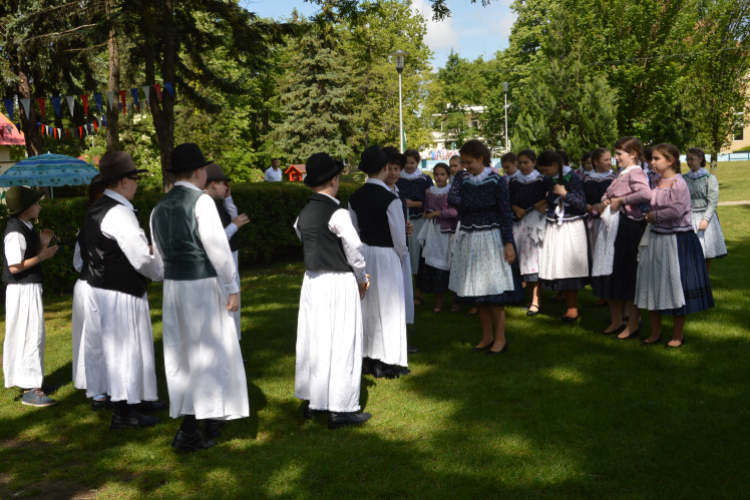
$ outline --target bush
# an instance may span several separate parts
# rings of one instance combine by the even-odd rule
[[[296,218],[309,199],[311,192],[302,182],[282,182],[278,183],[246,183],[232,186],[232,194],[239,211],[248,215],[251,222],[239,230],[240,256],[241,265],[256,263],[268,263],[278,259],[302,258],[301,245],[293,229]],[[78,276],[72,264],[76,236],[82,225],[88,207],[87,198],[79,197],[40,201],[42,208],[38,220],[34,221],[35,229],[48,228],[53,230],[61,246],[56,256],[42,264],[45,274],[44,291],[56,293],[71,293]],[[138,191],[133,202],[140,224],[150,238],[149,220],[152,209],[164,194],[158,188],[146,188]],[[341,184],[338,195],[343,208],[347,207],[348,199],[361,184],[345,182]],[[0,224],[3,228],[7,225],[8,213],[7,205],[1,204],[0,209]]]

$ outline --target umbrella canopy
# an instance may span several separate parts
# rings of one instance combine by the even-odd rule
[[[25,186],[36,187],[51,186],[55,187],[69,185],[88,185],[93,177],[100,172],[90,164],[78,158],[62,155],[48,153],[25,159],[17,163],[7,171],[0,176],[0,187]]]

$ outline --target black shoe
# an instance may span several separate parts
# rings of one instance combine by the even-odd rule
[[[219,437],[223,428],[225,427],[226,423],[225,421],[216,420],[212,419],[205,419],[204,422],[205,432],[205,436],[207,440],[214,440]]]
[[[373,368],[373,374],[375,378],[385,378],[389,379],[398,378],[401,374],[400,370],[392,366],[382,362],[376,361]]]
[[[638,329],[633,332],[632,332],[626,337],[622,338],[618,337],[614,337],[615,339],[620,340],[625,340],[634,339],[640,337],[641,334],[640,329]]]
[[[351,425],[359,425],[365,422],[371,418],[371,413],[363,413],[359,414],[355,413],[338,413],[330,412],[328,420],[328,428],[332,430]]]
[[[107,410],[112,409],[114,406],[108,395],[104,399],[100,400],[92,399],[91,406],[92,411],[96,411]]]
[[[302,414],[303,412],[303,418],[307,420],[313,419],[315,411],[311,409],[309,405],[309,401],[303,401]]]
[[[173,447],[181,450],[191,452],[200,449],[208,449],[216,445],[215,441],[211,439],[205,440],[198,429],[193,436],[189,436],[180,430],[179,429],[172,442]]]
[[[627,326],[628,325],[624,324],[622,325],[611,332],[607,332],[606,330],[602,332],[605,335],[619,335]]]
[[[110,427],[111,430],[127,429],[131,429],[151,427],[160,423],[159,417],[144,416],[136,411],[132,411],[127,417],[119,417],[113,414]]]
[[[470,350],[473,352],[481,352],[491,348],[493,344],[494,341],[483,347],[474,347]]]
[[[651,342],[648,342],[647,339],[642,342],[645,345],[650,345],[657,344],[661,342],[662,338],[661,334],[660,334],[657,339]]]
[[[529,307],[527,313],[526,311],[526,316],[531,317],[538,315],[540,312],[539,307],[535,305],[533,305]]]
[[[167,402],[159,401],[144,401],[138,404],[132,405],[132,409],[142,414],[147,413],[153,413],[162,411],[166,410],[169,406]]]
[[[421,351],[421,349],[416,347],[408,347],[407,350],[408,354],[413,354],[420,353]]]
[[[362,361],[362,374],[365,375],[372,375],[373,373],[373,369],[375,362],[370,358],[365,357]]]
[[[506,352],[508,348],[508,344],[507,339],[500,351],[494,351],[490,349],[486,354],[486,356],[495,356],[500,354]]]
[[[401,368],[397,370],[399,370],[400,376],[406,376],[410,374],[411,374],[411,370],[407,368]]]

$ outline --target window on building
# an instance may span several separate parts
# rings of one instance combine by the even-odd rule
[[[744,128],[742,127],[738,127],[735,129],[735,133],[734,140],[737,141],[743,141],[744,139]]]
[[[744,112],[735,112],[735,124],[734,131],[735,129],[734,140],[736,141],[740,141],[744,140],[744,130],[745,126],[744,119]]]

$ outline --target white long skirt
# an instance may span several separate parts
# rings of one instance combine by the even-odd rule
[[[44,354],[46,335],[43,312],[42,289],[42,284],[32,283],[24,284],[8,284],[6,290],[6,326],[3,355],[3,369],[6,388],[17,387],[28,389],[42,387],[44,375]]]
[[[699,231],[699,226],[703,219],[705,212],[697,212],[693,211],[691,214],[691,223],[703,249],[704,253],[706,259],[711,259],[723,257],[728,253],[723,233],[719,219],[716,213],[709,219],[708,225],[705,231]]]
[[[364,256],[370,281],[370,287],[362,303],[363,325],[363,356],[390,364],[407,367],[407,346],[403,273],[400,260],[393,248],[364,246]]]
[[[681,278],[677,239],[676,234],[662,234],[651,231],[653,226],[649,225],[639,246],[637,279],[635,301],[637,307],[653,311],[678,309],[684,306],[686,302]]]
[[[409,220],[414,227],[414,231],[409,238],[409,256],[412,275],[416,275],[418,272],[418,268],[420,257],[422,253],[422,247],[418,241],[418,237],[423,227],[427,222],[428,220],[420,217]]]
[[[405,313],[406,325],[413,325],[415,316],[414,296],[412,278],[412,272],[409,258],[406,258],[402,264],[402,270],[404,289]]]
[[[363,332],[361,307],[357,283],[353,273],[339,273],[306,271],[302,286],[297,327],[295,397],[310,402],[310,408],[315,410],[339,412],[354,412],[359,410]]]
[[[545,231],[540,231],[539,224],[544,224],[544,220],[539,219],[544,216],[534,209],[519,221],[513,223],[513,234],[516,246],[516,250],[519,262],[520,270],[522,276],[529,276],[538,275],[540,271],[540,262],[543,244],[543,235]]]
[[[241,304],[240,307],[236,312],[229,312],[235,323],[237,334],[238,340],[241,340]],[[238,251],[234,251],[232,254],[234,259],[236,271],[236,283],[238,286],[238,290],[241,286],[240,281],[239,265],[238,258]],[[241,292],[238,292],[238,293],[241,299]]]
[[[544,239],[539,277],[543,280],[553,281],[562,279],[585,278],[589,276],[588,246],[585,225],[583,219],[578,219],[560,224],[548,221]]]
[[[109,393],[109,386],[101,327],[101,315],[95,290],[89,286],[89,292],[82,297],[85,301],[83,308],[84,317],[82,334],[84,371],[85,371],[86,397],[91,398],[103,394]]]
[[[71,323],[73,351],[72,360],[72,376],[74,384],[77,389],[87,389],[86,381],[85,354],[86,341],[84,336],[86,309],[88,302],[88,297],[92,290],[89,284],[85,281],[78,279],[75,285],[73,296],[72,319]]]
[[[230,420],[249,416],[249,402],[246,377],[234,320],[226,308],[228,297],[216,277],[206,279],[187,281],[164,280],[163,297],[163,340],[166,374],[170,403],[170,416],[176,418],[182,415],[194,415],[198,419]]]

